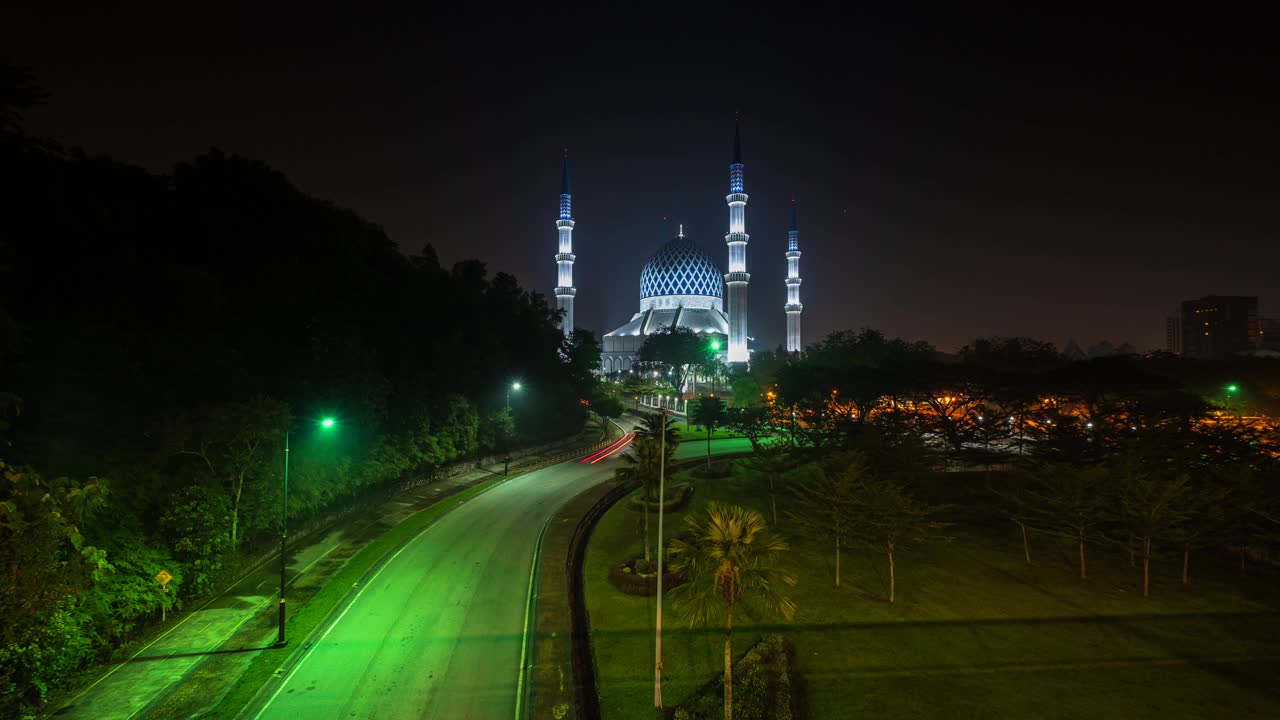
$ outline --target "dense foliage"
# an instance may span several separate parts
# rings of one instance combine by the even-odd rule
[[[443,268],[430,244],[407,258],[374,222],[303,193],[263,163],[213,150],[162,175],[23,135],[20,110],[41,98],[27,76],[5,63],[0,104],[0,168],[7,194],[0,233],[0,452],[8,463],[2,505],[7,577],[3,667],[25,669],[2,678],[0,715],[37,701],[65,672],[112,649],[165,606],[188,603],[254,554],[278,531],[284,434],[291,432],[290,522],[298,522],[379,487],[514,443],[536,443],[579,431],[595,387],[599,350],[588,332],[564,342],[554,308],[506,274],[489,275],[483,263],[471,259]],[[53,481],[49,503],[80,507],[93,493],[99,512],[77,511],[73,530],[27,508],[38,476],[47,477],[102,478],[81,483]],[[163,568],[175,576],[166,596],[152,577]],[[505,409],[505,391],[515,379],[523,387]],[[319,431],[316,418],[336,417],[336,428]]]

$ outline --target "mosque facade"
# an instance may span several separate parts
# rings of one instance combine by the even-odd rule
[[[729,363],[748,363],[751,350],[747,297],[751,276],[747,271],[747,250],[750,238],[746,231],[745,209],[749,198],[745,190],[740,127],[735,125],[733,154],[729,169],[729,192],[726,197],[729,213],[728,233],[724,236],[728,254],[728,272],[723,272],[712,258],[681,231],[657,250],[640,271],[640,307],[630,320],[603,336],[601,371],[607,374],[631,371],[639,358],[639,350],[649,335],[666,328],[683,327],[720,344],[723,359]],[[576,292],[572,280],[572,228],[571,199],[567,160],[564,164],[557,231],[559,235],[557,304],[564,311],[562,323],[566,336],[573,330],[573,303]],[[801,351],[799,284],[799,251],[794,198],[786,253],[788,272],[784,281],[786,289],[787,352]]]

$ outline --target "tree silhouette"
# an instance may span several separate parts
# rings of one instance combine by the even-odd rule
[[[686,575],[690,580],[672,592],[678,610],[691,626],[711,623],[723,613],[725,628],[724,661],[725,719],[732,720],[732,638],[734,609],[744,602],[791,620],[797,607],[784,593],[784,588],[796,585],[796,576],[784,568],[782,554],[790,547],[778,536],[768,532],[766,520],[756,511],[737,506],[729,506],[710,502],[703,517],[688,515],[685,520],[693,538],[691,542],[677,538],[671,542],[669,553],[672,571]]]
[[[710,395],[699,399],[694,405],[688,419],[695,424],[706,428],[707,438],[706,464],[709,469],[711,462],[711,439],[716,427],[724,423],[726,419],[726,407],[722,400],[714,395]]]
[[[835,587],[841,586],[841,548],[848,545],[856,522],[860,520],[859,505],[866,496],[860,495],[861,483],[870,474],[864,459],[855,455],[839,468],[825,469],[821,466],[811,467],[809,479],[792,482],[791,488],[796,498],[795,507],[786,514],[801,528],[833,544],[835,563]]]
[[[752,454],[744,462],[747,468],[765,476],[769,484],[770,492],[770,501],[773,524],[778,527],[776,495],[777,491],[776,485],[784,473],[795,464],[789,453],[787,444],[779,439],[771,442],[756,443]]]
[[[932,518],[945,507],[932,506],[917,500],[895,482],[864,474],[857,479],[854,532],[862,544],[885,552],[888,558],[890,583],[888,601],[894,605],[896,594],[896,552],[910,545],[920,544],[936,538],[946,525]]]

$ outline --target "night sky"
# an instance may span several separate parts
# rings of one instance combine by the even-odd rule
[[[424,4],[411,14],[211,5],[203,17],[177,5],[126,14],[102,4],[76,15],[10,7],[0,35],[0,50],[34,71],[51,102],[27,117],[29,131],[163,172],[213,146],[268,162],[306,192],[344,205],[381,224],[407,254],[432,242],[445,263],[476,256],[548,296],[555,283],[556,219],[561,147],[569,146],[573,177],[578,324],[603,334],[638,310],[638,270],[678,224],[724,267],[727,177],[735,112],[743,112],[752,333],[772,348],[784,339],[786,212],[792,193],[799,199],[806,342],[837,329],[869,326],[951,350],[980,334],[1031,335],[1058,343],[1131,342],[1144,350],[1163,346],[1163,318],[1179,300],[1206,294],[1255,294],[1264,316],[1280,316],[1280,34],[1275,17],[1172,16],[1163,14],[943,15],[924,6],[893,16],[857,12],[828,16],[775,3],[765,13],[726,3],[705,17],[627,4],[605,14],[511,16],[492,3],[484,16],[438,15]]]

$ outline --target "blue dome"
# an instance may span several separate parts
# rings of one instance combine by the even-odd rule
[[[698,295],[722,298],[722,274],[712,259],[700,248],[686,237],[678,236],[662,246],[645,264],[640,277],[640,287],[641,299],[672,295]]]

